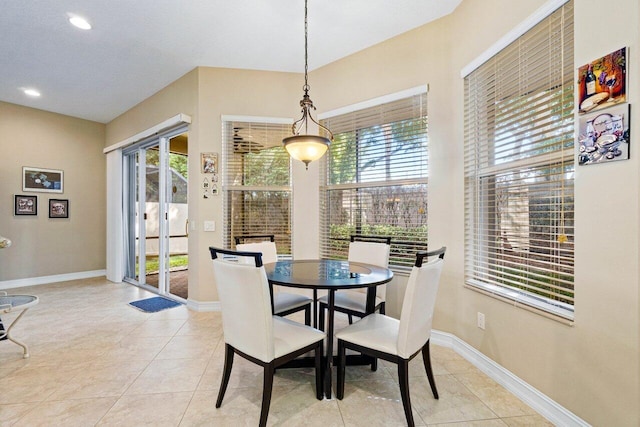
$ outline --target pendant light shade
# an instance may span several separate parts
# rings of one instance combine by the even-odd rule
[[[330,144],[330,140],[324,137],[313,135],[295,135],[283,139],[283,143],[287,151],[291,157],[304,163],[307,167],[310,162],[320,159],[326,152]]]
[[[308,82],[308,10],[307,6],[308,0],[305,0],[305,81],[303,88],[304,94],[300,104],[302,108],[302,117],[293,123],[292,128],[293,136],[288,137],[283,139],[283,145],[291,157],[304,163],[307,169],[310,162],[321,158],[329,148],[333,135],[330,130],[313,119],[310,111],[315,110],[313,103],[308,94],[310,89]],[[308,135],[308,129],[309,122],[314,123],[320,129],[322,129],[329,134],[329,138],[317,135]],[[304,131],[303,135],[300,131]]]

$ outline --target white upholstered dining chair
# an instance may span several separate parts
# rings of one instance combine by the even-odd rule
[[[305,325],[311,325],[311,312],[313,299],[311,297],[299,294],[282,291],[279,286],[273,286],[273,300],[274,314],[281,316],[286,316],[304,310],[305,320]],[[264,264],[277,262],[277,250],[274,241],[264,241],[260,242],[236,244],[237,251],[259,252],[262,253],[262,260]]]
[[[397,365],[399,384],[405,415],[409,426],[414,426],[409,389],[409,361],[421,352],[429,383],[435,399],[439,399],[431,364],[429,347],[436,296],[438,289],[446,247],[435,251],[418,253],[407,284],[399,320],[379,313],[373,313],[336,333],[338,347],[337,398],[341,400],[344,396],[346,354],[346,350],[350,349],[372,357],[384,359]],[[428,257],[436,257],[432,261],[422,263]]]
[[[348,261],[364,263],[386,268],[388,267],[390,248],[390,237],[381,238],[364,236],[352,236],[349,246],[348,257]],[[366,316],[366,306],[367,288],[359,288],[351,290],[343,290],[336,292],[335,297],[334,310],[340,312],[347,314],[349,319],[349,324],[353,323],[352,315],[361,318]],[[376,286],[376,298],[374,306],[374,311],[380,311],[381,315],[385,313],[386,290],[386,285]],[[324,328],[325,312],[328,308],[328,297],[325,295],[319,299],[319,325],[322,330]],[[356,240],[357,238],[367,239],[362,241]],[[375,239],[384,241],[371,241]]]
[[[325,334],[318,330],[294,321],[273,315],[268,281],[262,262],[261,253],[232,251],[210,247],[214,274],[222,310],[225,351],[224,371],[216,404],[216,409],[221,406],[229,381],[235,354],[263,367],[263,393],[259,425],[265,427],[269,411],[275,368],[309,351],[315,351],[315,367],[316,397],[322,400],[322,373],[321,364]],[[229,259],[223,259],[222,255],[253,258],[253,263],[244,263]]]

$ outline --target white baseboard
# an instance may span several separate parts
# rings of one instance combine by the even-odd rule
[[[540,414],[556,425],[587,427],[591,425],[583,420],[542,393],[462,340],[451,334],[432,330],[431,343],[452,349],[499,384],[530,406]]]
[[[188,308],[195,311],[204,312],[221,311],[221,306],[219,301],[208,301],[204,302],[188,299],[186,303]]]
[[[103,269],[104,270],[99,270],[79,272],[55,275],[11,280],[5,281],[0,281],[0,290],[45,284],[59,282],[105,276],[107,271]]]

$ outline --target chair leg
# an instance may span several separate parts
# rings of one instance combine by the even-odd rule
[[[309,303],[304,310],[305,314],[305,325],[310,326],[311,326],[311,306]]]
[[[322,366],[323,346],[323,340],[320,340],[315,350],[315,371],[316,391],[316,395],[318,400],[322,400],[323,396],[323,373]]]
[[[423,361],[432,392],[435,399],[439,399],[439,396],[437,390],[433,373],[432,368],[430,357],[430,341],[426,341],[428,342],[423,346],[422,351]]]
[[[224,363],[223,376],[220,387],[218,396],[215,407],[218,408],[220,407],[224,397],[228,384],[232,368],[234,356],[234,351],[233,347],[228,344],[225,344],[225,358]]]
[[[373,358],[372,360],[371,367],[371,371],[376,372],[378,367],[378,360],[377,358]],[[380,307],[380,314],[385,314],[385,307],[384,302],[383,302]]]
[[[414,427],[414,421],[412,413],[411,406],[409,390],[409,378],[408,374],[409,368],[409,360],[405,359],[398,359],[398,373],[400,390],[405,414],[407,421],[408,427]]]
[[[384,302],[383,301],[380,305],[380,310],[379,308],[380,314],[386,314],[386,303]]]
[[[319,311],[318,315],[319,319],[318,321],[319,325],[318,326],[319,330],[324,331],[325,331],[325,312],[326,306],[322,304],[319,304]]]
[[[352,324],[353,322],[353,318],[351,314],[348,314],[348,320],[349,324]]]
[[[317,310],[318,312],[318,306],[317,289],[314,288],[313,291],[313,308],[312,306],[313,312],[313,327],[316,328],[318,327],[318,315]]]
[[[262,403],[259,426],[264,427],[266,426],[269,410],[272,393],[274,375],[275,371],[275,367],[273,361],[264,366],[263,383],[263,394]]]
[[[342,400],[344,396],[345,375],[346,355],[346,349],[343,340],[338,340],[338,353],[337,376],[337,390],[336,394],[338,399]]]

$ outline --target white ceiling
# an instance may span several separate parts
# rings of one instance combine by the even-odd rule
[[[304,2],[300,0],[3,0],[0,4],[0,100],[104,123],[108,122],[197,66],[224,67],[294,72],[304,72]],[[314,69],[395,36],[452,12],[462,0],[310,0],[309,7],[309,69]],[[89,31],[79,30],[68,23],[68,14],[77,14],[86,18],[94,27]],[[30,98],[23,94],[22,88],[34,87],[43,94],[38,98]]]

